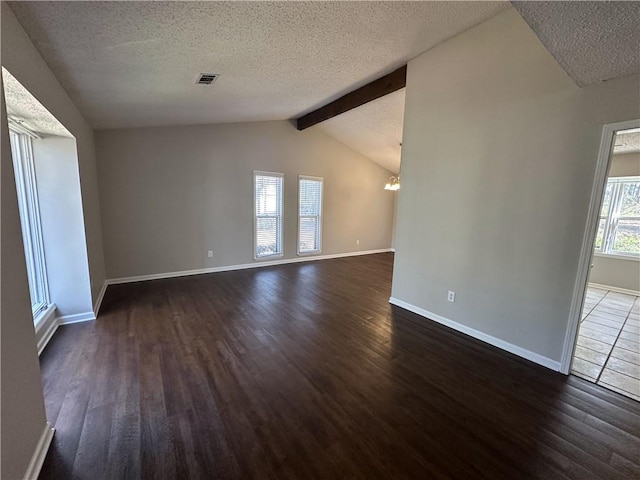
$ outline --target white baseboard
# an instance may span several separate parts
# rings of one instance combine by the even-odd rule
[[[58,319],[55,315],[56,306],[52,305],[50,311],[45,312],[45,316],[43,318],[41,323],[39,323],[36,329],[36,334],[38,355],[40,355],[56,331],[59,325]]]
[[[77,323],[94,320],[97,319],[93,311],[88,311],[90,312],[85,312],[76,314],[57,317],[57,320],[61,326],[62,325]]]
[[[53,309],[42,321],[38,326],[36,332],[38,356],[42,353],[60,325],[70,324],[88,321],[97,319],[95,313],[91,311],[82,313],[62,316],[55,316],[55,305],[53,305]]]
[[[48,421],[37,444],[34,452],[27,468],[24,478],[24,480],[37,480],[53,438],[55,430]]]
[[[82,313],[57,317],[53,314],[42,323],[40,327],[36,332],[38,356],[40,356],[60,325],[70,324],[94,320],[97,318],[94,312],[85,312]]]
[[[607,290],[615,292],[620,293],[636,296],[640,296],[640,291],[631,290],[617,287],[600,284],[589,282],[588,285],[589,287]]]
[[[97,318],[101,304],[103,300],[108,284],[106,280],[103,283],[102,287],[97,297],[93,308],[94,316]]]
[[[489,344],[531,361],[538,364],[555,371],[559,371],[560,367],[560,362],[548,358],[482,332],[413,305],[393,297],[391,297],[388,302],[453,329]]]
[[[383,249],[362,251],[334,254],[311,256],[298,257],[294,258],[269,261],[257,261],[253,263],[232,265],[191,270],[179,271],[137,276],[125,277],[109,279],[105,283],[109,285],[144,281],[196,275],[221,272],[264,267],[296,263],[356,256],[391,252],[390,248]]]

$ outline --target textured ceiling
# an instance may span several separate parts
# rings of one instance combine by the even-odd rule
[[[71,133],[32,95],[4,68],[2,68],[3,86],[6,108],[8,117],[22,126],[33,132],[43,136],[47,136],[51,135],[72,137]]]
[[[579,1],[545,1],[539,2],[513,1],[514,6],[550,52],[578,86],[585,86],[640,72],[640,2],[604,1],[583,2]]]
[[[100,128],[271,120],[297,117],[404,64],[410,58],[510,7],[508,2],[57,2],[10,2],[11,7],[42,55],[91,125]],[[194,85],[200,72],[221,74],[212,87]]]
[[[627,131],[622,131],[617,133],[615,138],[614,145],[613,153],[623,153],[640,152],[640,133],[639,129],[634,129]]]
[[[319,129],[394,173],[398,173],[400,168],[401,151],[400,142],[402,142],[404,107],[405,103],[405,88],[378,99],[311,127]]]

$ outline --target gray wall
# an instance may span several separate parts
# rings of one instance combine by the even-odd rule
[[[77,140],[78,165],[82,197],[82,205],[93,302],[95,301],[104,283],[105,276],[97,176],[93,130],[80,113],[36,49],[6,2],[2,2],[2,50],[1,61],[3,66],[51,113],[56,117]]]
[[[590,273],[589,281],[597,284],[620,288],[637,292],[640,291],[640,261],[636,260],[631,260],[602,255],[596,253],[592,260],[592,267]],[[617,154],[612,156],[608,176],[613,177],[640,176],[640,153],[635,153]],[[640,111],[638,115],[640,118]]]
[[[633,153],[621,153],[612,155],[608,173],[608,177],[640,176],[640,152],[635,152]],[[638,116],[640,117],[640,112],[638,112]]]
[[[395,260],[392,295],[397,299],[546,358],[545,363],[560,362],[566,330],[603,124],[637,118],[639,107],[637,75],[581,89],[572,82],[513,8],[409,61],[402,156],[402,187],[399,194]],[[455,304],[447,302],[447,290],[457,291]]]
[[[46,425],[41,381],[37,356],[35,334],[31,312],[12,165],[4,103],[3,98],[1,131],[2,147],[2,160],[1,297],[1,389],[2,393],[1,428],[1,478],[11,479],[23,477],[40,436]],[[90,272],[94,299],[97,295],[104,281],[104,269],[93,139],[93,132],[71,101],[29,39],[6,2],[1,2],[1,64],[50,111],[77,138],[79,167]]]
[[[49,289],[51,301],[57,305],[58,317],[91,312],[93,308],[90,289],[89,273],[83,222],[78,162],[75,139],[64,137],[47,137],[33,140],[34,159]]]
[[[640,292],[640,261],[623,259],[618,257],[614,258],[606,256],[595,255],[592,260],[592,266],[590,274],[589,282],[601,285],[628,290],[635,292]]]
[[[391,247],[395,250],[395,238],[397,222],[398,195],[398,191],[392,191],[393,197],[393,208],[392,231]]]
[[[314,128],[300,132],[286,121],[96,131],[96,138],[106,265],[109,279],[249,263],[253,263],[253,170],[259,170],[285,173],[284,258],[296,258],[297,214],[297,176],[301,174],[324,177],[323,254],[390,248],[393,216],[393,194],[382,189],[391,173]],[[207,258],[207,250],[213,250],[213,258]]]
[[[24,253],[9,138],[4,95],[1,95],[1,142],[0,187],[1,199],[0,216],[2,223],[0,230],[0,310],[1,416],[0,422],[1,438],[1,458],[0,477],[4,479],[23,479],[32,455],[46,424],[42,388],[28,286]]]

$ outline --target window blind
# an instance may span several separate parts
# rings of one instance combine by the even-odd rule
[[[254,172],[255,209],[255,258],[282,255],[283,251],[282,233],[283,193],[283,174],[270,173]]]
[[[313,177],[299,176],[299,207],[298,230],[298,253],[302,254],[317,253],[321,252],[322,224],[322,207],[323,179],[318,177]]]

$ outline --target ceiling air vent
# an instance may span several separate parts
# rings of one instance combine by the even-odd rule
[[[218,74],[202,73],[201,73],[196,82],[196,84],[201,85],[209,85],[213,84],[216,79],[217,79],[219,75]]]

